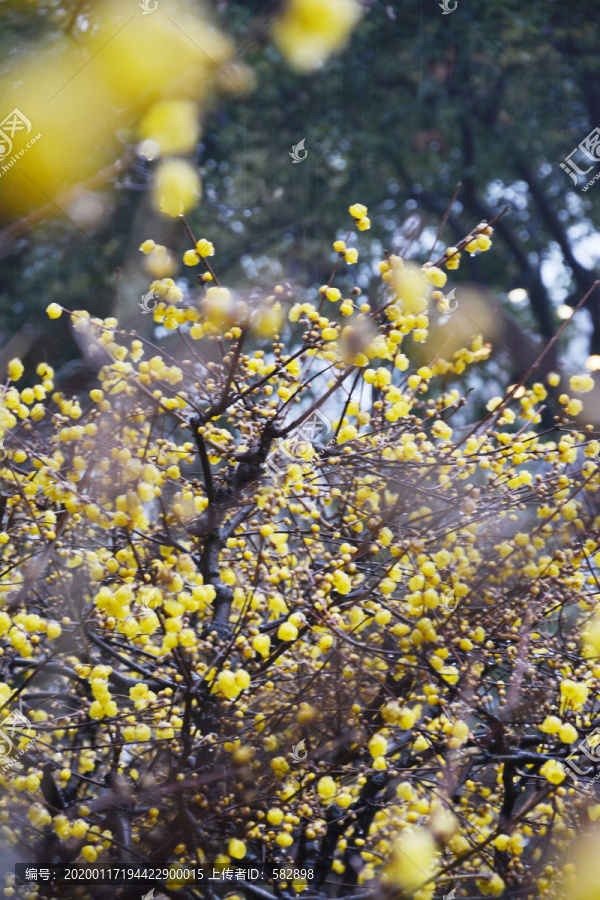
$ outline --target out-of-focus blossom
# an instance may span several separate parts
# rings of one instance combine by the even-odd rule
[[[282,16],[277,20],[273,28],[273,37],[280,50],[292,67],[302,72],[309,72],[321,66],[335,51],[339,50],[346,44],[351,32],[361,17],[361,7],[357,0],[288,0]]]
[[[32,43],[27,53],[22,53],[0,79],[0,122],[17,109],[25,120],[11,137],[12,145],[0,163],[9,167],[0,180],[0,206],[8,206],[18,214],[67,195],[73,186],[96,174],[123,154],[123,143],[117,137],[117,130],[133,144],[140,136],[163,154],[190,152],[198,139],[200,114],[214,94],[221,75],[220,69],[232,55],[232,44],[210,21],[206,11],[192,13],[174,0],[167,15],[139,16],[115,0],[106,0],[91,9],[88,30],[76,29],[76,41],[70,35],[42,43]]]
[[[154,141],[158,144],[161,154],[170,154],[185,153],[193,150],[197,144],[199,137],[199,107],[191,101],[180,99],[160,101],[152,105],[140,123],[139,132],[141,138]]]
[[[154,198],[156,207],[162,212],[170,216],[175,217],[185,213],[194,207],[201,195],[201,187],[199,174],[192,164],[182,159],[170,159],[162,163],[157,172],[156,185]]]

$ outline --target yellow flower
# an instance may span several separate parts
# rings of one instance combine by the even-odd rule
[[[261,307],[255,311],[252,320],[252,329],[255,334],[260,337],[270,337],[279,331],[283,323],[284,317],[281,305],[279,302],[270,307]]]
[[[220,690],[228,699],[232,700],[237,698],[241,691],[241,689],[232,675],[231,672],[224,670],[219,674],[217,682],[216,689]]]
[[[241,669],[241,668],[236,671],[234,676],[235,682],[239,690],[244,690],[249,686],[251,679],[250,675],[245,669]]]
[[[565,770],[561,763],[553,759],[550,759],[545,762],[540,769],[540,774],[546,777],[549,782],[557,785],[564,781],[566,777]]]
[[[455,722],[452,728],[452,735],[463,743],[467,740],[469,733],[469,727],[467,723],[461,720]]]
[[[46,312],[50,319],[55,319],[61,316],[62,312],[62,309],[60,305],[56,303],[52,303],[47,306]]]
[[[276,776],[281,778],[289,772],[290,768],[288,763],[284,757],[280,756],[272,759],[270,764],[273,771]]]
[[[394,842],[396,848],[394,854],[385,871],[388,881],[408,893],[412,893],[431,874],[437,854],[437,848],[434,838],[426,828],[416,828],[403,833]]]
[[[361,15],[361,7],[358,0],[288,0],[281,15],[274,24],[272,31],[275,42],[292,67],[302,72],[308,72],[317,68],[335,51],[342,48]]]
[[[320,797],[324,800],[328,800],[334,797],[337,790],[336,784],[331,776],[323,776],[318,783],[317,789]]]
[[[594,381],[592,377],[586,374],[582,375],[570,377],[570,386],[573,391],[582,393],[583,392],[587,392],[593,390],[594,386]]]
[[[254,637],[252,642],[252,646],[254,650],[262,656],[268,655],[270,648],[270,637],[267,635],[262,635],[262,634]]]
[[[574,709],[578,709],[586,703],[588,696],[588,689],[584,684],[568,679],[564,679],[561,683],[560,687],[561,693],[571,704]]]
[[[406,315],[417,315],[424,312],[428,305],[428,297],[431,289],[429,280],[424,276],[423,271],[411,263],[405,263],[400,257],[392,256],[389,261],[390,269],[384,273],[384,280],[388,281],[395,291],[397,300],[401,301],[401,312]]]
[[[276,825],[280,825],[284,817],[283,811],[277,808],[273,808],[268,811],[267,816],[267,820],[269,824]]]
[[[558,735],[560,740],[564,743],[569,744],[574,742],[578,738],[578,733],[574,726],[568,723],[563,723],[559,729]]]
[[[18,358],[14,358],[8,362],[8,372],[9,378],[13,381],[18,381],[23,374],[24,370],[24,366]]]
[[[139,130],[140,136],[144,139],[153,141],[157,143],[162,154],[175,154],[186,153],[195,149],[199,138],[198,107],[190,100],[178,99],[160,100],[152,105],[140,123]]]
[[[505,884],[500,875],[494,873],[485,879],[477,879],[476,884],[480,892],[485,896],[489,895],[496,896],[501,896],[505,888]]]
[[[275,839],[278,844],[284,848],[293,845],[293,837],[287,832],[281,832]]]
[[[447,278],[447,274],[437,267],[430,265],[423,267],[423,271],[426,276],[436,287],[441,288],[446,284]]]
[[[322,332],[322,336],[325,341],[333,341],[338,337],[338,333],[336,327],[325,327]]]
[[[583,644],[590,656],[595,656],[600,655],[600,616],[596,615],[589,621],[583,634]]]
[[[432,432],[436,437],[441,438],[445,440],[449,440],[452,435],[452,428],[446,423],[442,421],[437,421],[432,428]]]
[[[347,248],[344,253],[345,261],[349,264],[355,264],[358,259],[358,250],[354,248]]]
[[[496,848],[501,851],[505,851],[509,844],[510,840],[509,836],[505,834],[500,834],[494,839],[493,843]]]
[[[393,539],[393,534],[392,530],[385,526],[381,528],[378,534],[378,539],[386,548],[390,544]]]
[[[197,242],[196,246],[196,250],[199,255],[203,257],[213,256],[215,251],[214,250],[214,245],[209,241],[203,238]]]
[[[298,636],[298,629],[292,622],[288,621],[281,624],[278,629],[277,636],[280,640],[287,641],[291,641],[295,640]]]
[[[242,859],[246,854],[246,846],[244,842],[235,838],[229,839],[228,847],[228,851],[229,855],[237,859]]]
[[[351,216],[359,220],[366,216],[368,211],[367,207],[360,203],[356,203],[349,207],[349,211]]]
[[[547,716],[544,721],[539,727],[540,730],[546,733],[551,734],[557,734],[562,724],[560,718],[553,716]]]
[[[440,670],[440,674],[442,678],[450,684],[456,684],[458,680],[459,674],[459,670],[455,666],[449,665],[444,665]]]
[[[384,756],[387,750],[388,744],[387,740],[382,734],[378,733],[371,738],[368,745],[371,756],[375,758],[376,757]]]
[[[172,217],[176,217],[187,212],[195,206],[201,195],[201,187],[200,180],[197,170],[189,162],[179,159],[171,159],[162,163],[157,170],[154,199],[155,207],[163,213]]]
[[[333,584],[336,591],[344,596],[349,593],[351,589],[351,581],[349,577],[346,573],[339,570],[336,570],[333,574]]]
[[[196,250],[191,249],[184,252],[183,261],[185,265],[189,266],[193,266],[198,264],[199,260],[199,256]]]

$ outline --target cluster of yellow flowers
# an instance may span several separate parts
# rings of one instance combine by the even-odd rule
[[[291,297],[284,284],[255,304],[240,300],[212,274],[199,299],[187,301],[170,276],[158,276],[151,286],[158,299],[153,320],[185,338],[183,352],[157,348],[120,328],[117,320],[71,311],[71,322],[101,344],[109,358],[90,394],[76,400],[55,389],[51,367],[38,367],[39,383],[18,390],[23,364],[13,359],[0,413],[9,456],[0,473],[7,511],[0,534],[0,643],[6,680],[0,698],[10,710],[23,666],[61,659],[51,673],[57,689],[39,709],[26,688],[21,700],[41,740],[0,782],[0,840],[15,845],[19,820],[31,842],[50,830],[84,860],[104,862],[118,838],[94,810],[103,776],[115,771],[141,796],[132,827],[136,852],[149,852],[164,820],[175,833],[170,862],[228,866],[236,859],[293,862],[305,840],[327,849],[331,873],[432,900],[440,874],[473,879],[482,895],[499,896],[527,872],[542,897],[551,897],[550,865],[557,866],[583,813],[593,822],[600,810],[568,774],[579,743],[591,733],[600,676],[600,612],[595,594],[600,555],[600,520],[591,503],[600,486],[600,471],[573,398],[559,393],[556,435],[538,434],[541,407],[561,381],[556,373],[489,400],[483,422],[469,421],[460,391],[447,383],[488,358],[490,348],[479,334],[449,354],[424,355],[437,322],[429,307],[458,254],[445,254],[432,265],[419,266],[393,255],[382,261],[377,306],[356,287],[347,293],[331,281],[319,289],[319,304]],[[69,809],[46,811],[41,767],[48,758],[65,793],[78,786]],[[298,437],[321,397],[331,421],[319,452]],[[206,264],[216,250],[205,237],[184,254],[184,265]],[[180,801],[200,823],[193,839],[179,836]],[[483,222],[458,247],[486,251],[490,241]],[[330,847],[332,809],[353,810]],[[263,465],[276,450],[287,478],[274,480]],[[358,231],[368,228],[367,208],[357,202],[349,210]],[[594,389],[591,375],[574,375],[569,390],[578,394]],[[343,240],[334,242],[340,263],[357,261]],[[197,777],[205,765],[233,775],[222,780]],[[517,777],[527,789],[528,815],[521,815]],[[140,248],[150,258],[158,246],[148,239]],[[549,842],[545,855],[538,853],[537,833]],[[306,759],[291,752],[303,740]],[[64,311],[51,303],[51,320]]]

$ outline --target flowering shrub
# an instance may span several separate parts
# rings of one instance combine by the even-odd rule
[[[198,271],[199,295],[188,300],[170,277],[154,280],[154,321],[171,333],[169,352],[119,327],[118,321],[49,305],[50,320],[68,313],[75,328],[109,358],[89,396],[73,398],[56,389],[51,365],[37,366],[38,383],[21,389],[22,364],[11,361],[0,416],[7,457],[0,470],[0,632],[2,712],[20,708],[36,731],[14,739],[15,763],[0,775],[0,838],[16,860],[228,866],[260,863],[313,869],[315,882],[279,889],[277,896],[412,896],[425,900],[465,880],[483,896],[524,888],[526,896],[551,896],[560,872],[573,896],[584,898],[586,865],[559,868],[561,856],[579,828],[600,815],[591,784],[596,763],[568,780],[568,757],[593,729],[599,676],[600,624],[596,602],[600,540],[598,448],[575,419],[593,379],[576,375],[559,401],[564,411],[551,435],[538,429],[547,388],[528,377],[491,401],[482,421],[471,420],[470,403],[450,382],[489,357],[490,347],[476,334],[463,348],[418,364],[439,315],[434,303],[462,252],[487,252],[494,229],[485,221],[433,263],[419,266],[392,255],[380,264],[381,281],[367,300],[357,286],[345,296],[333,281],[359,258],[350,234],[370,227],[364,205],[352,205],[349,237],[333,244],[339,260],[315,303],[278,284],[260,303],[241,299],[220,282],[217,246],[192,234],[182,262]],[[331,425],[312,446],[291,440],[318,410]],[[284,474],[274,479],[264,465],[270,453],[288,443]],[[148,255],[167,252],[148,238],[140,249]],[[69,888],[52,887],[52,896],[71,896]],[[268,884],[257,897],[276,897]],[[21,886],[19,897],[41,896]]]

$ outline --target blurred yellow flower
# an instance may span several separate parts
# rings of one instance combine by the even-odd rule
[[[161,100],[152,105],[140,122],[139,133],[141,138],[154,141],[158,144],[161,154],[173,154],[184,153],[194,150],[197,144],[200,132],[199,123],[199,110],[198,105],[189,100],[179,99]]]
[[[395,841],[396,848],[393,856],[386,869],[387,878],[394,885],[407,892],[412,892],[432,874],[433,865],[437,855],[437,849],[435,841],[430,832],[424,828],[416,828],[404,833]]]
[[[201,195],[201,189],[200,178],[196,169],[187,161],[180,159],[170,159],[161,164],[157,171],[154,200],[157,209],[169,216],[175,217],[185,213],[194,207]]]
[[[344,46],[352,30],[361,17],[361,7],[357,0],[288,0],[282,16],[275,22],[272,32],[276,44],[291,66],[301,72],[309,72],[320,67],[330,55]]]
[[[585,392],[593,390],[594,386],[594,381],[592,377],[586,374],[583,375],[571,376],[570,381],[570,386],[573,391],[578,392]]]
[[[10,203],[12,212],[17,213],[48,203],[48,197],[63,196],[75,185],[100,171],[124,152],[116,131],[138,121],[137,132],[159,144],[162,153],[187,152],[194,148],[199,132],[199,115],[214,93],[216,77],[232,55],[233,45],[210,21],[205,11],[192,13],[176,0],[169,3],[169,16],[134,16],[115,0],[95,3],[86,16],[91,26],[85,31],[75,25],[76,38],[62,36],[29,45],[28,51],[9,63],[0,79],[0,90],[8,112],[16,107],[29,122],[29,131],[23,130],[14,143],[15,153],[32,143],[18,163],[25,176],[16,189],[13,177],[0,179],[0,206]]]

